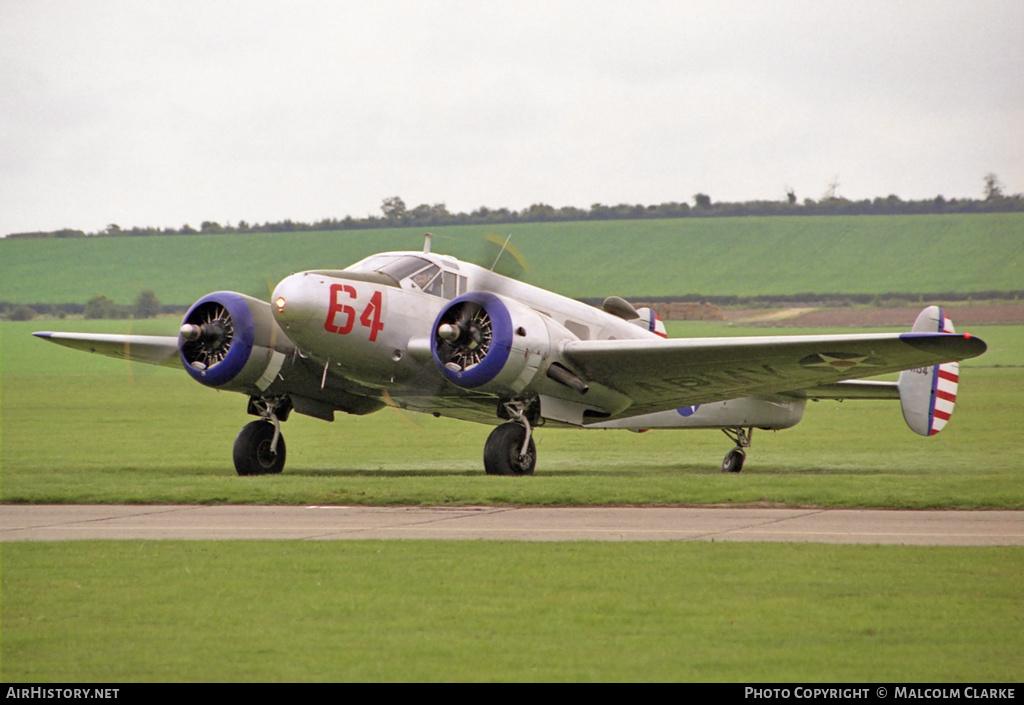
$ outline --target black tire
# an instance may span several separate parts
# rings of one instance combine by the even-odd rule
[[[722,464],[722,472],[735,473],[741,472],[746,455],[742,448],[736,447],[726,454]]]
[[[250,423],[243,428],[236,439],[233,451],[233,459],[237,474],[241,476],[271,474],[278,474],[282,472],[286,457],[286,450],[283,436],[279,437],[275,454],[270,451],[275,430],[274,424],[263,420]]]
[[[533,475],[537,457],[535,446],[532,436],[528,444],[526,456],[519,457],[526,431],[524,427],[516,423],[506,423],[494,429],[488,438],[484,450],[484,464],[486,474],[491,475],[520,476]]]

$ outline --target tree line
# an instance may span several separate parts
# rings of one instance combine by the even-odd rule
[[[22,304],[6,302],[0,302],[0,319],[15,321],[30,321],[38,315],[61,318],[71,315],[80,315],[87,319],[140,319],[153,318],[163,313],[183,313],[186,307],[178,306],[168,306],[161,304],[151,289],[139,293],[133,303],[129,305],[118,304],[107,296],[100,294],[95,295],[85,304],[66,303],[60,304]]]
[[[489,225],[546,222],[686,218],[695,217],[795,216],[960,214],[1006,212],[1024,212],[1024,194],[1005,195],[997,177],[989,173],[985,178],[984,199],[936,197],[922,200],[904,200],[895,195],[871,199],[851,200],[837,195],[835,183],[822,198],[798,200],[794,192],[788,189],[786,201],[714,202],[707,193],[693,195],[693,206],[688,202],[668,202],[656,205],[629,204],[609,205],[594,203],[587,209],[572,206],[558,207],[539,202],[521,210],[481,207],[468,213],[451,213],[444,204],[421,204],[410,209],[400,196],[383,198],[380,216],[329,218],[310,223],[289,220],[252,224],[243,220],[234,225],[204,220],[198,229],[186,224],[179,228],[131,227],[126,229],[112,223],[101,231],[89,232],[73,229],[8,234],[8,238],[51,238],[213,234],[232,233],[265,233],[350,230],[402,227],[433,227],[455,225]]]

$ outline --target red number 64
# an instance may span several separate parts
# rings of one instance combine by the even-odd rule
[[[350,333],[354,326],[356,313],[354,308],[341,302],[341,295],[346,295],[351,299],[357,298],[357,292],[353,286],[346,284],[332,284],[330,288],[330,297],[327,316],[324,325],[326,331],[342,335]],[[384,326],[381,320],[382,296],[380,291],[375,291],[366,307],[358,319],[361,325],[369,329],[369,342],[375,342],[378,334]],[[339,314],[345,316],[343,323],[338,326],[337,319]]]

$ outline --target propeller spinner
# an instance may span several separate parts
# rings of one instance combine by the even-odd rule
[[[470,369],[483,361],[489,351],[493,338],[491,319],[486,310],[478,304],[471,301],[465,301],[445,312],[436,330],[438,358],[445,366],[454,371]]]
[[[196,370],[206,370],[224,360],[230,351],[234,335],[234,325],[230,314],[224,306],[212,302],[194,311],[178,332],[184,340],[182,350],[185,360]]]

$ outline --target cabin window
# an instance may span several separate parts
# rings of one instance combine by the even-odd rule
[[[590,340],[590,330],[588,326],[569,320],[564,323],[566,328],[580,339],[583,340]]]

